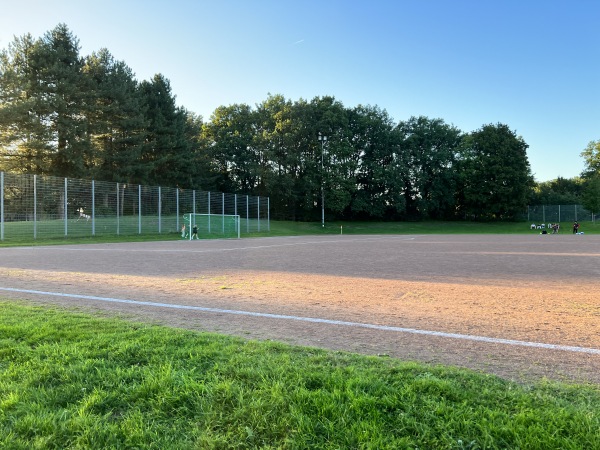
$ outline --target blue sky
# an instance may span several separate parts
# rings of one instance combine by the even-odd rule
[[[169,79],[178,104],[208,119],[217,106],[244,103],[254,107],[270,94],[281,94],[292,101],[330,94],[349,108],[362,104],[376,105],[386,110],[396,122],[420,115],[439,118],[467,133],[488,123],[505,123],[529,144],[528,156],[536,181],[578,176],[583,169],[582,151],[590,141],[600,139],[600,3],[596,0],[320,0],[221,0],[217,1],[59,0],[53,2],[37,0],[1,1],[0,48],[6,48],[14,37],[29,33],[38,38],[61,22],[66,24],[80,41],[82,56],[104,47],[131,67],[140,82],[159,72]]]

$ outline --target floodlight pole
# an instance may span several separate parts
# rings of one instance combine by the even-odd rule
[[[322,135],[319,131],[318,138],[319,142],[320,140],[322,153],[321,156],[321,193],[322,225],[324,229],[325,218],[324,197],[324,171],[323,173],[324,168],[323,164],[324,154],[324,145],[327,140],[327,136]]]

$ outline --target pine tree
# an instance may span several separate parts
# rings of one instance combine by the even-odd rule
[[[43,36],[36,59],[38,71],[39,92],[35,92],[39,99],[40,111],[45,113],[46,125],[49,129],[54,150],[50,164],[50,174],[57,176],[84,177],[88,175],[92,160],[91,148],[87,132],[87,122],[85,112],[89,105],[90,97],[85,85],[82,75],[83,60],[79,55],[79,41],[64,24],[60,24],[55,28]]]
[[[53,150],[51,143],[50,130],[48,126],[49,109],[39,92],[38,57],[41,42],[28,34],[16,39],[9,45],[8,50],[3,50],[0,55],[0,169],[15,172],[34,174],[48,174]]]
[[[139,183],[146,178],[146,170],[142,163],[141,157],[146,135],[146,127],[147,123],[142,106],[137,83],[130,68],[124,62],[116,61],[106,48],[99,51],[91,54],[85,61],[84,72],[92,95],[87,113],[89,125],[88,130],[94,157],[93,177],[97,179],[133,183]]]
[[[186,128],[187,114],[185,110],[176,106],[175,98],[172,94],[169,81],[162,75],[158,74],[150,81],[143,81],[140,85],[141,100],[146,114],[148,132],[145,145],[140,159],[147,168],[147,175],[143,183],[148,184],[174,186],[181,185],[180,181],[188,179],[190,164],[194,161],[190,146],[186,139]]]

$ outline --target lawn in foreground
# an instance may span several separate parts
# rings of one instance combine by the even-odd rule
[[[223,448],[378,448],[460,448],[600,449],[600,389],[596,386],[575,386],[544,382],[526,386],[470,371],[284,345],[149,325],[4,300],[0,302],[0,448],[14,449],[89,448]]]

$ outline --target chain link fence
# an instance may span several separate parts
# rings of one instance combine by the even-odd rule
[[[583,222],[588,221],[595,222],[597,216],[580,205],[536,205],[534,206],[528,206],[527,213],[527,221],[533,224],[548,224],[566,222]]]
[[[183,224],[183,215],[187,213],[225,215],[239,215],[241,233],[270,231],[269,197],[263,197],[141,185],[0,172],[0,237],[2,241],[50,238],[112,235],[157,234],[179,233]],[[216,227],[210,233],[219,236],[220,230]]]

